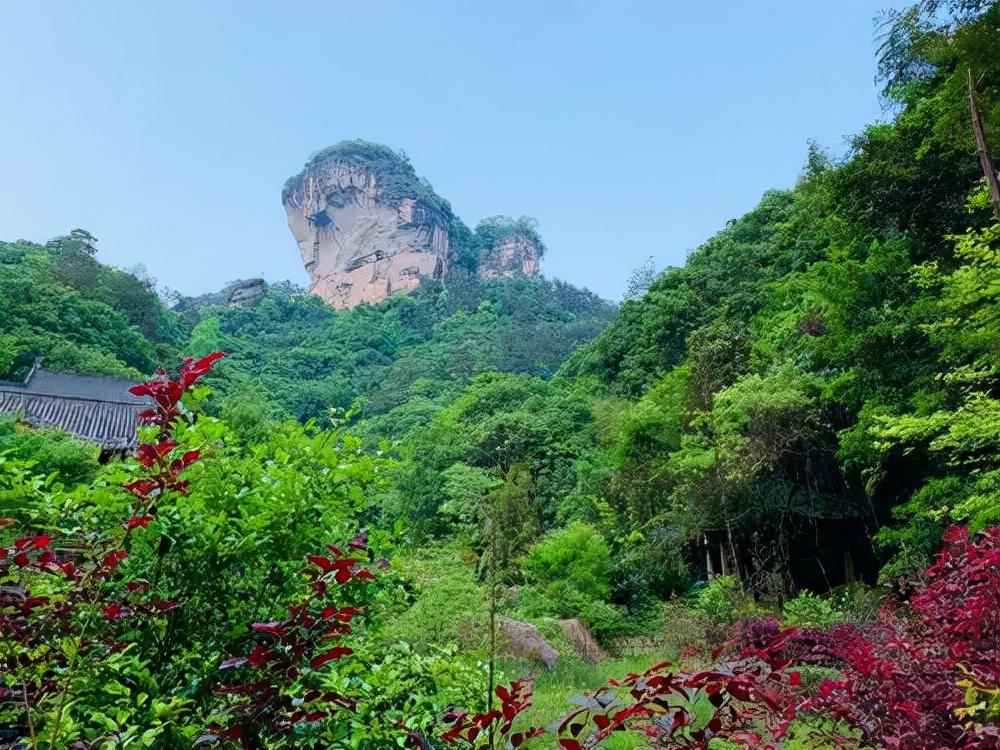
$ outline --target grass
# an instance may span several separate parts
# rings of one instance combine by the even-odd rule
[[[548,726],[574,708],[568,699],[576,695],[593,692],[606,684],[611,677],[621,678],[631,672],[641,672],[656,663],[671,658],[671,654],[652,652],[625,657],[611,658],[595,665],[571,656],[563,656],[552,670],[543,670],[538,674],[531,707],[517,719],[515,731],[534,726]],[[620,732],[599,746],[608,750],[630,750],[642,746],[644,736],[631,732]],[[516,660],[504,660],[503,673],[508,680],[529,674],[537,667],[527,662]],[[525,746],[534,750],[551,747],[553,738],[543,736]]]

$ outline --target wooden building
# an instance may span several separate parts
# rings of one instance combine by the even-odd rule
[[[137,445],[138,414],[152,405],[148,398],[134,396],[127,391],[135,382],[123,379],[53,372],[43,369],[37,360],[22,382],[0,381],[0,412],[15,413],[27,424],[38,427],[59,428],[79,437],[100,444],[103,456],[130,450]]]

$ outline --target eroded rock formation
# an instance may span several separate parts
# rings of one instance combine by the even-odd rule
[[[344,141],[313,156],[300,173],[287,181],[282,196],[289,226],[299,248],[303,263],[312,280],[309,290],[336,308],[348,308],[365,303],[377,303],[396,293],[412,291],[424,279],[442,280],[476,273],[485,278],[538,275],[544,247],[533,219],[496,216],[482,220],[472,233],[453,214],[447,201],[437,195],[426,181],[419,178],[406,156],[383,145],[360,141]]]
[[[442,207],[416,195],[406,195],[409,179],[416,180],[413,174],[398,175],[401,165],[409,169],[409,164],[399,157],[400,164],[387,164],[373,160],[370,165],[359,159],[348,159],[334,149],[331,153],[315,157],[298,176],[288,182],[283,197],[289,226],[298,245],[304,265],[313,280],[309,290],[336,308],[348,308],[363,303],[376,303],[397,292],[408,291],[419,285],[421,278],[441,278],[445,273],[449,250],[448,215]]]
[[[248,307],[256,305],[263,299],[269,287],[263,278],[253,278],[233,281],[217,292],[208,293],[193,297],[178,297],[172,307],[177,313],[192,309],[198,310],[205,308],[222,306],[241,307]]]
[[[539,273],[541,254],[540,248],[529,237],[521,235],[514,235],[500,240],[492,247],[486,250],[480,261],[479,268],[479,274],[485,278],[505,277],[520,274],[530,277],[534,277]]]
[[[222,292],[226,299],[226,304],[236,307],[244,307],[256,305],[264,296],[267,290],[266,282],[261,278],[236,281],[226,287]]]

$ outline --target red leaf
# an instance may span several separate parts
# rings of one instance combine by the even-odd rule
[[[114,603],[106,606],[104,612],[105,617],[110,620],[122,619],[126,616],[124,608],[122,604]]]
[[[308,561],[321,568],[321,569],[325,574],[335,569],[333,563],[326,557],[318,555],[309,555],[307,558]]]
[[[119,565],[129,554],[123,550],[118,550],[107,553],[104,559],[104,564],[110,571],[114,571]]]
[[[22,613],[27,617],[33,609],[47,602],[48,598],[43,596],[36,596],[32,597],[27,597],[21,604]]]
[[[352,551],[363,551],[367,549],[368,541],[368,537],[366,532],[360,532],[348,543],[348,549]]]
[[[146,529],[153,517],[148,516],[134,516],[127,520],[123,525],[123,526],[127,532],[139,527]]]
[[[189,359],[185,360],[181,368],[181,376],[184,386],[188,387],[209,372],[210,372],[215,362],[227,355],[222,352],[214,352],[197,360]]]
[[[123,486],[129,492],[141,498],[145,498],[159,486],[155,481],[148,479],[139,479]]]
[[[353,653],[352,649],[348,647],[335,647],[313,658],[310,665],[314,669],[318,669],[328,662]]]
[[[284,636],[284,628],[282,623],[277,621],[273,622],[258,622],[251,625],[252,629],[255,631],[271,635],[280,638]]]
[[[156,600],[151,603],[154,609],[156,609],[158,614],[165,614],[179,608],[180,605],[175,601],[171,600]]]
[[[257,645],[250,653],[247,660],[253,667],[261,667],[267,662],[273,653],[272,651],[261,645]]]

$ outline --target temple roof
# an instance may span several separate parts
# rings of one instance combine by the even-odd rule
[[[151,406],[148,398],[132,396],[127,389],[136,383],[123,379],[46,371],[36,364],[23,383],[0,382],[0,412],[18,413],[24,421],[35,426],[60,428],[81,438],[98,443],[106,450],[120,450],[135,447],[137,439],[138,414]]]

